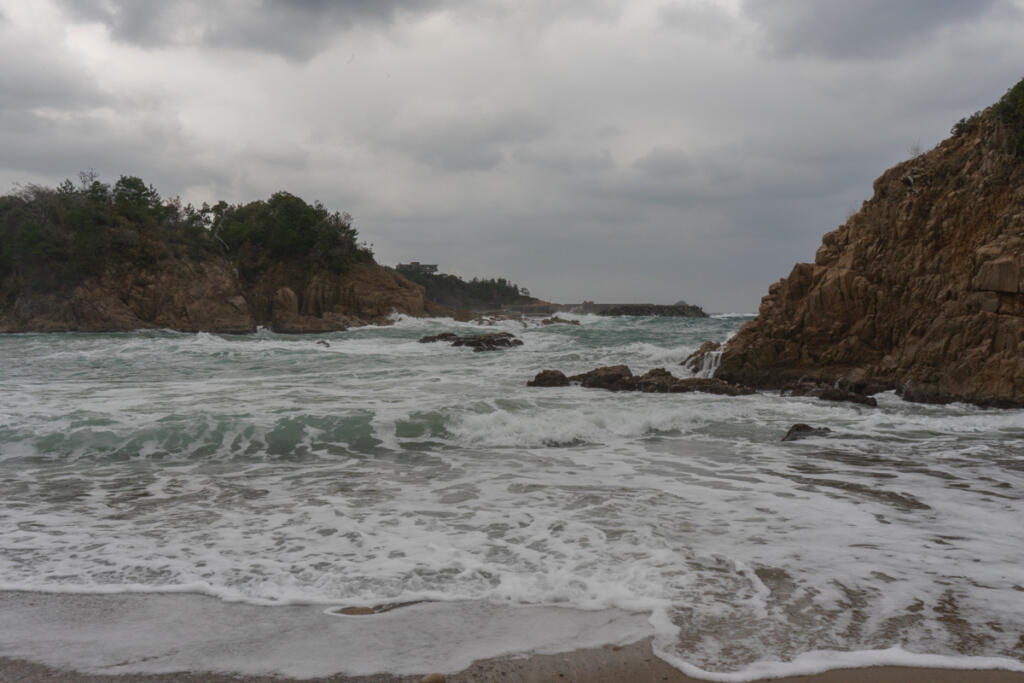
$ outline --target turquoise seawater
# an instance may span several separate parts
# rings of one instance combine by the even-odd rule
[[[184,334],[180,333],[0,335],[0,589],[83,593],[187,591],[259,605],[305,604],[344,605],[426,600],[624,610],[648,614],[658,653],[671,662],[721,674],[823,651],[872,651],[896,646],[911,653],[1024,660],[1024,412],[909,404],[883,393],[876,408],[765,394],[734,398],[697,394],[614,393],[579,388],[527,388],[526,381],[545,368],[573,373],[622,362],[638,373],[660,366],[684,377],[680,362],[704,340],[726,340],[749,316],[676,319],[575,317],[580,326],[506,322],[485,329],[448,320],[397,319],[396,324],[317,336]],[[521,347],[489,354],[416,340],[441,332],[511,331],[524,341]],[[782,444],[780,438],[796,421],[832,428],[830,436]]]

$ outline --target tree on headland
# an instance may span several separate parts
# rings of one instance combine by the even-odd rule
[[[146,267],[167,258],[228,258],[236,264],[242,277],[256,277],[273,262],[286,261],[313,271],[320,269],[341,273],[354,263],[374,261],[370,248],[358,242],[350,214],[330,211],[320,202],[311,204],[285,191],[274,193],[269,199],[234,205],[222,201],[198,208],[182,204],[178,198],[163,199],[154,187],[135,176],[121,176],[113,186],[101,182],[94,173],[81,173],[77,184],[67,179],[54,189],[33,183],[0,198],[0,277],[10,286],[48,291],[74,286],[90,276],[98,276],[111,269]]]

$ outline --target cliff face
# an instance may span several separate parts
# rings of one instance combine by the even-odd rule
[[[345,274],[340,275],[324,272],[309,274],[283,264],[272,266],[245,294],[259,323],[281,332],[316,332],[342,329],[351,325],[385,322],[394,311],[415,316],[444,314],[449,311],[427,301],[423,287],[410,281],[394,271],[375,264],[354,264]]]
[[[715,376],[731,381],[775,388],[801,377],[831,383],[845,380],[855,386],[874,384],[898,389],[907,399],[930,401],[963,400],[980,404],[1024,405],[1024,158],[1007,147],[1014,133],[989,109],[930,152],[889,169],[874,184],[874,195],[846,224],[825,235],[813,264],[796,264],[790,276],[772,285],[761,303],[759,314],[728,343]]]
[[[440,314],[444,311],[425,300],[422,288],[391,271],[373,263],[355,264],[343,275],[325,272],[310,273],[277,263],[248,287],[240,280],[233,266],[226,259],[210,258],[201,260],[169,259],[145,267],[123,268],[89,279],[67,291],[55,293],[24,292],[13,283],[7,283],[7,296],[0,296],[0,332],[46,332],[67,331],[100,332],[161,328],[190,332],[246,333],[254,331],[259,324],[280,332],[326,332],[362,324],[383,322],[394,311],[411,315]]]

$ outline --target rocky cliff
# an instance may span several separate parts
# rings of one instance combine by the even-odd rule
[[[743,327],[725,348],[715,377],[770,388],[801,379],[845,383],[857,389],[896,388],[907,400],[936,401],[962,400],[984,405],[1024,406],[1024,155],[1021,148],[1024,115],[1015,120],[1012,112],[1024,113],[1024,80],[999,104],[956,125],[954,135],[931,151],[893,167],[874,182],[874,196],[840,228],[825,235],[813,263],[797,264],[789,276],[773,285],[762,300],[758,317]],[[1012,95],[1022,100],[1002,107]]]
[[[62,291],[36,292],[8,281],[0,291],[0,332],[44,332],[67,331],[99,332],[159,328],[193,332],[247,333],[262,325],[279,332],[322,332],[340,330],[353,325],[384,322],[393,311],[412,315],[443,314],[447,311],[425,300],[423,289],[391,270],[372,263],[354,264],[346,273],[312,272],[278,262],[253,283],[243,283],[231,263],[224,258],[169,258],[147,266],[116,268]]]

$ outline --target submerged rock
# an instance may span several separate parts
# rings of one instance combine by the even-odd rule
[[[755,389],[746,385],[731,383],[717,378],[684,378],[678,380],[673,386],[672,391],[676,393],[685,392],[700,392],[731,396],[741,396],[755,394]]]
[[[811,437],[824,436],[831,432],[830,428],[824,427],[816,428],[804,423],[798,423],[793,425],[782,438],[781,441],[793,441]]]
[[[1024,110],[1024,84],[1022,80],[999,104],[955,126],[954,135],[926,153],[885,172],[874,183],[874,196],[840,228],[825,235],[813,263],[796,264],[789,276],[770,287],[756,319],[745,325],[726,345],[716,377],[775,389],[803,376],[828,385],[844,378],[853,383],[901,387],[904,400],[935,402],[962,400],[982,405],[1024,406],[1024,146],[1014,143],[1024,139],[1024,117],[1011,115]]]
[[[860,392],[846,390],[837,386],[831,386],[815,382],[802,381],[788,384],[781,389],[780,396],[806,396],[815,397],[823,400],[837,402],[852,402],[873,407],[877,407],[877,400]]]
[[[420,343],[431,343],[441,341],[452,341],[458,338],[459,335],[450,332],[446,332],[435,335],[430,335],[422,337],[417,341]]]

